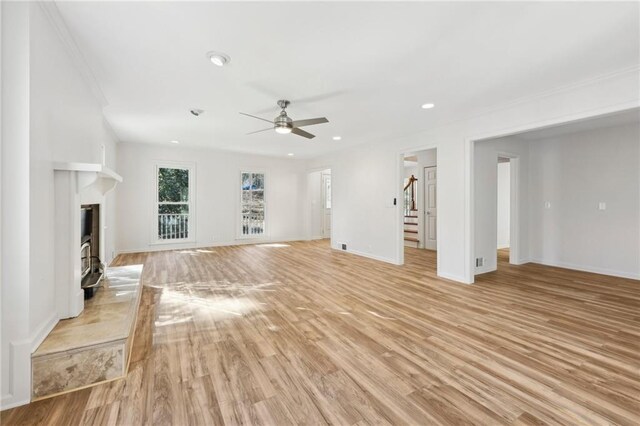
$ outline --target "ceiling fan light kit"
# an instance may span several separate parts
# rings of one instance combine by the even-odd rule
[[[269,128],[248,133],[249,134],[262,132],[274,129],[278,134],[286,134],[291,133],[310,139],[314,138],[316,136],[299,128],[301,127],[318,124],[326,123],[329,121],[324,117],[301,120],[293,120],[286,114],[286,109],[291,103],[287,100],[279,100],[277,104],[281,109],[280,113],[273,121],[269,120],[249,114],[240,112],[240,114],[268,122],[272,123],[272,127]]]

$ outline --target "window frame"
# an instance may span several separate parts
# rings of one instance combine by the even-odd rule
[[[153,184],[153,199],[151,227],[151,245],[166,245],[175,244],[192,243],[196,241],[196,208],[195,197],[196,175],[196,163],[190,162],[156,161],[154,165]],[[188,171],[189,180],[188,193],[188,203],[183,203],[188,205],[189,209],[188,234],[188,238],[172,239],[160,239],[158,233],[159,196],[158,177],[161,168],[183,169]]]
[[[238,174],[238,185],[236,190],[239,189],[238,194],[237,211],[236,218],[237,222],[236,231],[236,239],[241,240],[263,240],[268,238],[269,227],[268,214],[269,210],[268,205],[268,194],[267,190],[268,184],[268,174],[266,171],[259,169],[241,169]],[[243,181],[241,176],[246,173],[255,174],[263,174],[264,211],[264,224],[263,233],[258,235],[244,235],[242,231],[242,196],[244,191],[242,188]]]

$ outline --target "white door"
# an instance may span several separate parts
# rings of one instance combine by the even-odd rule
[[[322,173],[322,181],[323,219],[323,238],[330,238],[331,234],[331,175]]]
[[[437,167],[424,167],[424,198],[424,216],[425,249],[436,250],[437,246],[437,198],[436,194],[437,186]]]

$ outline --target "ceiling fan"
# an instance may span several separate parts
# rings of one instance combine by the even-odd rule
[[[254,118],[271,123],[271,127],[253,132],[247,134],[252,134],[270,130],[274,130],[278,133],[284,134],[291,133],[310,139],[314,138],[316,136],[299,128],[301,127],[318,124],[327,123],[328,119],[324,117],[300,120],[293,120],[287,115],[286,110],[287,106],[291,103],[287,100],[280,100],[276,103],[282,110],[278,116],[273,121],[245,113],[240,112],[240,114]]]

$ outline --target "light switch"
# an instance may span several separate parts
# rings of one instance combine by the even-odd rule
[[[604,202],[599,202],[598,206],[598,210],[602,210],[600,211],[606,210],[606,203]]]
[[[547,200],[544,204],[545,209],[550,209],[551,207],[551,203],[548,201]]]

